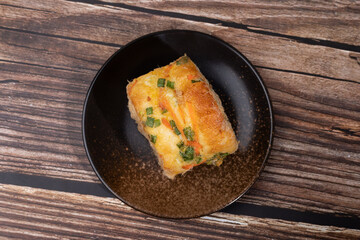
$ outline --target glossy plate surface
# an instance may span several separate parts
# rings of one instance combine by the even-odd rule
[[[235,49],[220,39],[199,32],[179,30],[173,30],[149,34],[133,41],[115,53],[102,67],[91,84],[85,102],[83,114],[83,138],[88,157],[99,178],[116,196],[129,205],[139,210],[156,216],[174,218],[187,218],[205,215],[221,209],[236,200],[246,192],[258,177],[268,156],[272,142],[273,120],[270,101],[265,87],[260,77],[246,58]],[[135,121],[131,118],[127,105],[126,86],[129,81],[154,69],[168,64],[185,53],[192,59],[212,85],[214,90],[219,95],[239,142],[239,149],[235,154],[228,156],[220,167],[204,165],[199,166],[190,171],[171,180],[164,176],[147,141],[138,131]]]

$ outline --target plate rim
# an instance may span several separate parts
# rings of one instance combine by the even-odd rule
[[[160,218],[171,219],[190,219],[205,216],[219,211],[229,206],[235,202],[248,192],[251,187],[257,182],[261,174],[270,155],[273,143],[274,133],[274,117],[272,108],[273,108],[269,94],[264,82],[260,75],[252,64],[241,52],[231,45],[223,40],[215,36],[202,32],[192,30],[180,29],[174,29],[170,30],[167,30],[152,32],[141,36],[132,40],[114,52],[105,62],[97,72],[90,84],[86,93],[86,96],[83,104],[81,124],[81,129],[82,139],[87,158],[93,170],[101,182],[114,196],[127,205],[136,210],[142,213]],[[86,141],[85,124],[86,110],[90,94],[92,91],[95,83],[101,73],[108,64],[119,53],[130,46],[146,38],[162,34],[177,33],[183,33],[201,34],[209,38],[212,38],[225,46],[238,56],[248,65],[250,69],[255,75],[260,84],[265,96],[268,106],[270,121],[270,133],[268,147],[260,168],[251,184],[238,196],[227,204],[207,213],[195,215],[190,217],[171,217],[158,215],[153,213],[147,212],[134,206],[126,201],[111,189],[99,173],[96,168],[90,155]]]

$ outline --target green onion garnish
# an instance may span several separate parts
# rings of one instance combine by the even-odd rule
[[[163,109],[161,113],[164,114],[168,112],[167,108],[166,110],[165,108],[164,111]]]
[[[156,143],[157,137],[156,135],[150,135],[150,141],[155,144]]]
[[[184,134],[186,138],[190,141],[191,141],[195,140],[193,138],[195,134],[193,130],[192,131],[191,127],[187,127],[183,129]]]
[[[148,107],[147,109],[146,107],[146,113],[147,115],[151,115],[153,112],[153,108],[152,107]]]
[[[154,124],[154,128],[155,128],[161,125],[160,119],[155,119]]]
[[[218,154],[220,158],[224,158],[230,154],[228,153],[218,153]]]
[[[185,154],[191,157],[192,159],[194,156],[194,148],[192,146],[188,146],[185,151]]]
[[[181,65],[187,63],[188,61],[188,57],[186,56],[184,56],[177,61],[176,62],[177,65]]]
[[[151,117],[147,117],[146,124],[146,126],[153,127],[154,125],[154,123],[155,119]]]
[[[177,143],[177,146],[180,150],[183,146],[184,148],[184,142],[183,141],[179,141],[181,142]]]
[[[180,135],[181,133],[176,126],[174,129],[174,131],[176,135]]]
[[[159,78],[157,84],[158,87],[164,87],[165,86],[165,82],[167,80],[163,78]]]
[[[181,156],[184,160],[185,161],[190,161],[194,159],[194,148],[192,146],[188,146],[184,152],[182,151],[179,152]]]
[[[191,80],[192,84],[193,83],[201,82],[201,79],[194,79],[196,80]]]
[[[181,133],[177,127],[175,121],[174,120],[170,120],[169,122],[174,131],[174,132],[176,135],[180,135]]]
[[[170,120],[169,122],[172,128],[176,127],[176,124],[174,120]]]
[[[206,161],[206,164],[209,165],[214,164],[212,163],[217,162],[215,160],[217,159],[218,155],[218,153],[217,153],[215,154],[211,157],[211,158]]]
[[[195,160],[198,165],[202,160],[201,156],[197,156]]]
[[[229,155],[229,153],[222,153],[220,152],[215,154],[205,162],[209,165],[214,163],[217,162],[217,161],[222,159]]]
[[[174,86],[175,82],[171,81],[168,80],[166,84],[167,87],[173,89],[174,89]]]

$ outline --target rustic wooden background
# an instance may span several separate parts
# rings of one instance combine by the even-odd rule
[[[95,238],[199,238],[204,239],[319,238],[360,239],[360,1],[348,0],[336,1],[252,0],[240,1],[232,0],[210,1],[204,0],[156,1],[138,0],[117,1],[110,0],[50,1],[0,0],[0,236],[25,239],[58,238],[84,239]],[[214,35],[226,41],[242,52],[257,67],[270,93],[275,115],[275,137],[271,155],[260,178],[246,195],[228,208],[205,217],[188,220],[165,220],[142,214],[121,203],[104,188],[94,173],[85,154],[81,134],[81,120],[83,103],[88,88],[97,71],[114,52],[128,42],[147,33],[168,29],[191,29]]]

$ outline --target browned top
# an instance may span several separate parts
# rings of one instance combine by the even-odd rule
[[[187,102],[191,102],[193,107],[196,114],[195,123],[197,127],[199,132],[201,132],[203,137],[202,140],[205,146],[209,146],[209,150],[212,154],[219,152],[232,152],[237,149],[237,144],[235,136],[233,135],[233,131],[229,131],[229,127],[231,130],[231,125],[227,122],[227,118],[221,110],[220,112],[218,106],[219,102],[216,101],[217,96],[215,98],[209,89],[209,86],[204,82],[198,82],[200,83],[193,84],[193,86],[184,92],[184,100]],[[224,144],[221,144],[224,139],[229,139],[229,149],[224,149]],[[236,148],[233,147],[235,144]]]

